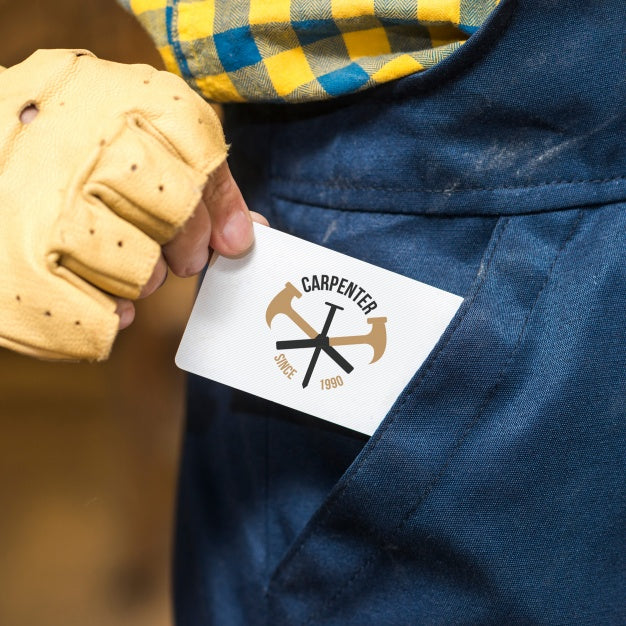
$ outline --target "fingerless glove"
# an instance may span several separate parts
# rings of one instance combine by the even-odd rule
[[[178,77],[145,65],[125,65],[98,59],[89,52],[78,50],[40,50],[23,62],[0,72],[0,325],[0,345],[25,353],[51,359],[106,359],[119,327],[113,296],[136,298],[148,280],[160,255],[160,245],[170,240],[193,212],[208,176],[227,156],[221,125],[211,107]],[[30,123],[23,123],[21,113],[29,106],[38,113]]]

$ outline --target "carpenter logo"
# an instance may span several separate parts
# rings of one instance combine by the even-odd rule
[[[344,378],[357,368],[368,364],[347,359],[343,346],[365,345],[371,347],[373,354],[370,364],[379,360],[384,354],[387,342],[386,317],[368,317],[362,319],[378,307],[377,303],[367,291],[354,282],[337,276],[322,274],[302,277],[299,282],[302,291],[289,281],[284,288],[276,294],[267,307],[266,316],[267,325],[271,328],[274,321],[279,315],[289,319],[289,327],[293,327],[293,333],[280,338],[275,345],[278,352],[274,359],[282,373],[290,380],[301,380],[302,387],[307,388],[319,368],[320,356],[324,353],[323,374],[318,383],[322,389],[331,389],[344,385]],[[300,298],[303,304],[309,299],[317,300],[319,314],[313,319],[311,314],[301,315],[297,310]],[[336,326],[354,328],[354,334],[333,331]],[[285,332],[285,324],[280,324],[281,334]],[[359,311],[360,315],[355,315],[355,311]]]

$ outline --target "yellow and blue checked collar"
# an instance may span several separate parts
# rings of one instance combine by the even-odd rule
[[[179,74],[207,99],[218,102],[248,101],[277,102],[300,102],[325,99],[355,92],[429,68],[451,54],[480,26],[497,4],[499,0],[117,0],[134,13],[153,38],[169,70]]]

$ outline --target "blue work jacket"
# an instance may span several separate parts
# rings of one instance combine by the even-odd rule
[[[438,343],[371,438],[192,376],[178,502],[175,581],[177,625],[406,625],[626,624],[625,359],[626,103],[626,3],[622,0],[504,0],[477,33],[456,53],[432,69],[350,97],[307,105],[234,105],[227,110],[227,135],[232,144],[231,167],[251,208],[265,214],[274,227],[465,297],[464,302]]]

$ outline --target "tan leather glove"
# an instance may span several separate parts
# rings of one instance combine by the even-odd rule
[[[0,327],[0,345],[34,356],[56,359],[106,359],[119,327],[115,301],[107,293],[135,299],[149,278],[160,255],[160,244],[170,240],[195,209],[208,175],[226,159],[226,148],[221,126],[213,110],[178,77],[144,65],[125,65],[101,60],[82,50],[40,50],[23,62],[0,72]],[[20,121],[20,112],[33,103],[39,114],[29,124]]]

